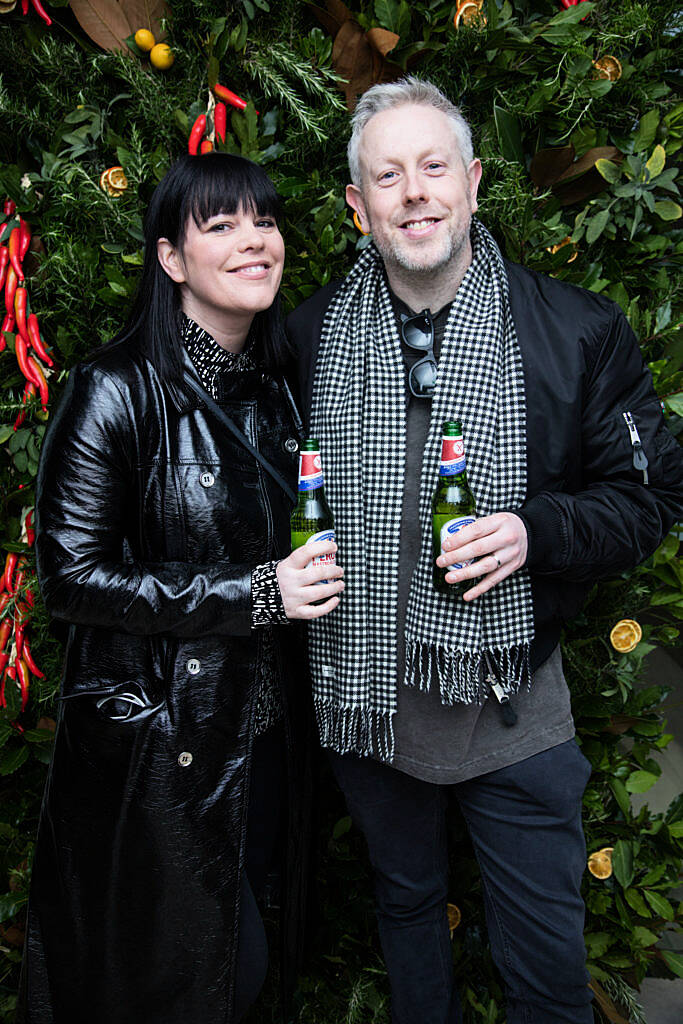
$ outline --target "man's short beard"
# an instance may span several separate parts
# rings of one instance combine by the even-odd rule
[[[414,258],[399,245],[379,243],[375,240],[375,244],[386,263],[391,263],[405,271],[416,274],[431,274],[442,270],[453,261],[457,261],[466,250],[469,243],[471,220],[470,216],[465,227],[452,232],[445,241],[443,251],[429,264]]]

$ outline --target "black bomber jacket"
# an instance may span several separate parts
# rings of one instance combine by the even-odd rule
[[[619,573],[640,564],[654,551],[683,512],[683,450],[666,427],[661,406],[634,335],[618,305],[601,296],[505,261],[509,282],[510,304],[523,360],[526,392],[527,497],[521,508],[511,509],[524,520],[528,535],[527,565],[531,576],[535,625],[531,668],[539,667],[557,643],[563,622],[578,612],[590,587],[597,579]],[[319,341],[324,318],[339,281],[322,288],[292,313],[286,323],[294,360],[291,375],[306,422],[309,415]],[[640,469],[643,453],[648,462],[645,473]]]

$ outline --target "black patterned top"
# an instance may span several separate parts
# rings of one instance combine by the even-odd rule
[[[257,367],[249,341],[241,352],[235,353],[223,349],[211,335],[186,315],[182,314],[181,329],[185,346],[203,386],[214,400],[220,400],[222,392],[221,383],[226,373],[251,371]],[[288,623],[276,574],[277,561],[270,561],[255,567],[251,576],[252,608],[252,627],[264,627]],[[262,650],[261,675],[256,704],[255,734],[260,735],[281,717],[282,711],[280,696],[276,681],[273,641],[271,629],[265,628],[262,635]]]

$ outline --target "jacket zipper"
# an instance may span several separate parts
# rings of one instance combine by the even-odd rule
[[[647,468],[649,463],[644,451],[640,437],[632,415],[630,411],[626,411],[622,414],[629,431],[631,444],[633,449],[633,465],[635,469],[643,474],[643,483],[646,487],[649,482]]]

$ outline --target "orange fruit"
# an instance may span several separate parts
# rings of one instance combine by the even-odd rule
[[[572,243],[570,236],[566,236],[564,239],[552,246],[546,247],[546,251],[554,254],[567,245]],[[575,246],[575,250],[567,262],[570,263],[577,259],[578,251]]]
[[[605,879],[611,876],[613,870],[612,865],[612,857],[613,847],[607,847],[591,854],[588,859],[587,865],[590,872],[596,877],[600,879]]]
[[[135,33],[134,40],[139,49],[145,52],[149,52],[154,48],[156,41],[152,32],[148,29],[140,28]]]
[[[610,633],[610,640],[613,648],[621,653],[627,653],[633,650],[642,639],[642,629],[637,621],[630,619],[622,619],[613,627]]]
[[[159,70],[167,70],[173,65],[175,58],[173,53],[168,44],[162,43],[158,43],[150,50],[150,60],[153,66]]]
[[[622,66],[619,60],[615,57],[611,55],[607,55],[597,60],[593,61],[594,77],[611,81],[617,81],[622,75]]]
[[[464,0],[458,7],[454,19],[454,24],[457,29],[461,24],[469,26],[475,25],[479,27],[484,27],[487,21],[486,17],[482,12],[483,4],[484,0]]]
[[[448,926],[451,933],[457,928],[461,921],[461,913],[458,907],[451,903],[447,903],[447,910]]]
[[[99,181],[100,188],[109,195],[117,198],[121,196],[128,187],[128,181],[121,166],[115,165],[102,172]]]

